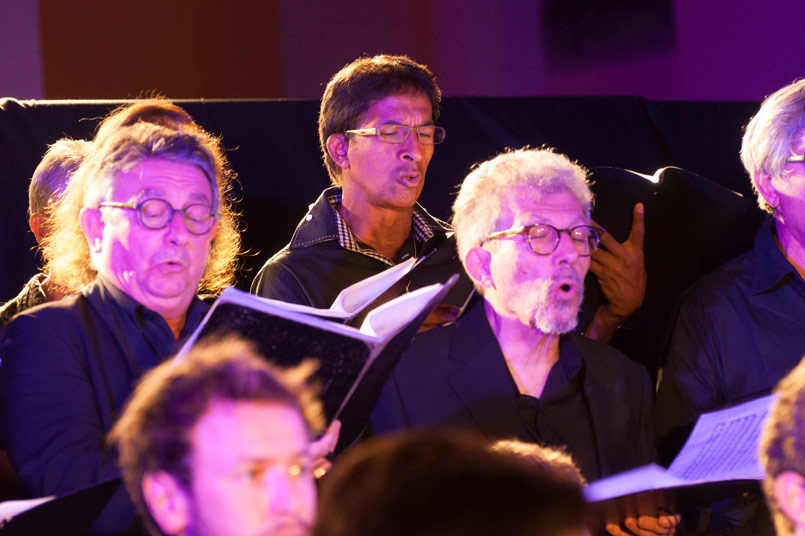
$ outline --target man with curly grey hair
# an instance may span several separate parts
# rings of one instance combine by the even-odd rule
[[[578,462],[585,479],[593,480],[652,461],[655,457],[651,419],[652,387],[645,369],[607,345],[572,332],[583,297],[583,281],[598,243],[600,230],[590,224],[591,195],[584,168],[549,149],[524,149],[507,152],[481,164],[465,178],[453,208],[453,223],[462,264],[482,296],[457,323],[420,334],[399,363],[372,416],[373,431],[383,433],[406,427],[438,427],[469,429],[493,439],[513,438],[566,449]],[[642,517],[606,527],[613,534],[672,534],[677,521],[674,516]]]
[[[714,271],[691,288],[683,300],[673,333],[656,402],[656,426],[661,447],[672,452],[680,442],[685,428],[702,413],[723,405],[769,392],[799,361],[805,351],[805,298],[805,147],[805,79],[782,88],[767,98],[746,129],[740,155],[756,193],[759,206],[770,215],[758,232],[753,249]],[[737,534],[749,534],[756,521],[771,529],[760,495],[756,495],[753,503],[758,515],[745,505],[728,515],[713,516],[714,521],[733,526]]]

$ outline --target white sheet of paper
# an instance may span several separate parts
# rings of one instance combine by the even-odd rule
[[[775,399],[775,395],[769,395],[740,405],[701,415],[688,440],[669,468],[670,472],[684,480],[693,481],[740,479],[762,479],[764,475],[757,458],[759,438],[763,423],[768,414]]]

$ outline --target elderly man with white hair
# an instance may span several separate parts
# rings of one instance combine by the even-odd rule
[[[420,335],[400,362],[372,416],[373,432],[382,433],[405,427],[446,427],[476,430],[492,440],[508,438],[566,448],[578,462],[585,478],[592,480],[652,461],[655,457],[651,420],[652,386],[643,367],[604,344],[573,333],[583,297],[583,281],[602,232],[590,223],[592,196],[583,168],[549,149],[523,149],[502,154],[478,166],[464,181],[454,206],[453,221],[461,262],[482,296],[458,322]],[[672,534],[678,519],[672,516],[645,517],[606,527],[611,533]]]
[[[767,98],[748,125],[742,143],[741,158],[757,196],[758,205],[770,215],[756,235],[753,249],[710,273],[689,290],[681,305],[664,366],[663,379],[658,390],[655,421],[661,449],[669,452],[681,443],[685,426],[694,422],[701,413],[768,392],[798,363],[805,352],[805,280],[805,122],[805,79],[782,88]],[[710,531],[728,531],[733,535],[774,533],[760,494],[750,497],[744,496],[731,505],[718,505],[711,516]]]

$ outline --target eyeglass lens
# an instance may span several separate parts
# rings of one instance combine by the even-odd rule
[[[213,226],[215,219],[209,206],[202,204],[193,204],[181,209],[174,209],[167,201],[160,199],[148,199],[139,204],[137,209],[139,213],[141,223],[146,227],[152,229],[161,229],[167,227],[176,212],[182,214],[186,226],[189,232],[196,234],[203,234],[208,232]]]
[[[402,143],[406,141],[409,135],[411,130],[415,130],[419,142],[423,144],[439,144],[443,142],[445,137],[445,129],[441,127],[431,126],[410,127],[401,125],[387,125],[378,128],[378,136],[385,141],[392,143]]]
[[[560,239],[560,232],[564,232],[568,234],[578,253],[583,256],[590,256],[597,248],[600,239],[597,232],[593,227],[587,226],[580,226],[567,230],[559,230],[552,226],[546,224],[534,225],[529,229],[528,238],[529,245],[533,251],[541,255],[547,255],[555,251],[558,246]]]

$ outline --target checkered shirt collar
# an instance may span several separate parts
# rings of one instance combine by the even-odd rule
[[[394,262],[370,247],[362,247],[354,234],[338,211],[338,206],[341,204],[342,194],[338,192],[327,196],[327,199],[335,213],[338,237],[338,242],[344,249],[372,257],[383,262],[389,266],[393,266]],[[424,214],[424,210],[418,204],[414,205],[412,230],[415,241],[420,244],[424,244],[428,240],[434,236],[434,232]]]

